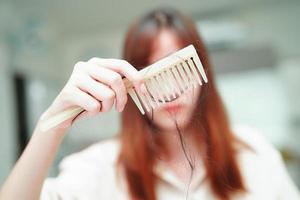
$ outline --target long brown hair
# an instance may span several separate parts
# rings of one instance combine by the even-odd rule
[[[149,64],[148,61],[152,46],[159,32],[163,29],[174,31],[183,47],[189,44],[194,45],[200,58],[207,75],[209,83],[202,87],[192,119],[189,126],[193,130],[196,139],[200,146],[205,149],[201,154],[206,170],[206,182],[208,180],[214,194],[221,199],[230,199],[231,195],[240,192],[244,192],[245,188],[238,165],[237,158],[237,152],[235,145],[238,141],[233,135],[230,128],[228,118],[220,97],[217,90],[207,52],[202,40],[197,32],[196,28],[191,19],[175,10],[171,9],[156,9],[133,23],[126,36],[123,54],[123,58],[139,69]],[[122,114],[121,143],[121,149],[118,163],[123,173],[128,186],[128,190],[132,199],[155,200],[156,198],[155,189],[157,178],[154,172],[156,149],[153,148],[153,137],[151,136],[153,128],[146,117],[140,114],[133,101],[130,98]]]

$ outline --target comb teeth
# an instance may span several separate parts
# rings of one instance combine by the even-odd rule
[[[177,69],[175,67],[170,69],[174,76],[174,78],[177,83],[177,84],[179,87],[180,95],[182,92],[183,90],[184,92],[185,87],[184,83],[179,74]]]
[[[174,87],[171,80],[169,75],[168,72],[169,71],[163,71],[163,73],[164,79],[166,83],[165,85],[168,89],[167,93],[168,91],[168,93],[171,97],[172,98],[176,98],[176,94],[173,88],[174,88]]]
[[[128,92],[142,114],[145,114],[145,110],[149,112],[151,110],[164,103],[169,102],[175,99],[179,96],[186,92],[186,91],[197,87],[198,84],[203,85],[202,80],[207,83],[207,78],[201,62],[193,45],[190,45],[174,53],[139,71],[144,78],[144,83],[147,89],[147,93],[143,94],[135,90],[130,82],[126,78],[124,81]]]
[[[158,97],[158,94],[159,90],[158,92],[156,88],[155,88],[151,82],[153,80],[148,79],[150,80],[146,80],[144,84],[145,84],[148,91],[148,93],[152,102],[153,102],[154,106],[153,108],[155,108],[155,107],[160,105],[159,101],[157,97]]]
[[[163,95],[165,100],[167,101],[171,101],[172,97],[170,96],[170,92],[167,85],[167,81],[164,77],[163,79],[160,73],[158,76],[158,78],[160,81],[160,86],[163,90],[164,91]]]
[[[176,79],[173,72],[172,73],[172,69],[171,68],[167,70],[168,77],[171,83],[173,91],[174,90],[175,90],[174,92],[176,97],[176,93],[178,96],[181,95],[181,92],[179,84]]]
[[[192,87],[195,88],[196,88],[197,84],[197,83],[194,76],[193,77],[193,72],[190,71],[190,68],[187,62],[185,61],[186,62],[182,63],[185,73],[186,72],[188,79],[189,77],[189,82],[190,82]]]
[[[195,69],[194,61],[193,63],[192,59],[189,59],[185,61],[187,65],[188,65],[191,70],[192,74],[194,78],[195,81],[195,78],[197,83],[198,81],[199,85],[202,85],[202,82],[200,78],[196,68]]]

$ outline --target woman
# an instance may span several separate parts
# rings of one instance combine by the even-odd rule
[[[166,199],[220,199],[224,200],[235,199],[300,199],[298,192],[288,176],[278,153],[273,147],[251,129],[240,127],[231,128],[222,103],[217,91],[207,53],[192,21],[178,12],[170,9],[163,9],[153,11],[134,23],[129,30],[125,41],[124,52],[124,60],[92,58],[87,62],[78,62],[68,82],[51,106],[42,116],[26,149],[1,190],[1,199],[95,199],[145,199],[149,200]],[[139,112],[132,100],[127,98],[122,76],[126,76],[142,92],[146,91],[137,70],[189,44],[194,45],[205,69],[209,82],[206,86],[191,89],[186,93],[173,101],[165,104],[143,116]],[[60,175],[56,178],[49,178],[44,181],[55,154],[67,130],[75,120],[74,118],[45,133],[40,131],[40,123],[54,114],[72,106],[80,106],[86,110],[76,118],[109,111],[115,102],[116,110],[122,113],[122,125],[119,136],[109,141],[98,143],[83,151],[72,155],[62,161]]]

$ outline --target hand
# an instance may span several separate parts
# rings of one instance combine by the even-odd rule
[[[78,106],[84,109],[85,111],[71,119],[70,119],[59,125],[59,128],[65,129],[70,127],[75,118],[81,118],[85,116],[93,116],[101,112],[106,112],[110,111],[114,103],[117,111],[121,112],[124,108],[127,101],[127,92],[121,76],[124,76],[133,83],[134,86],[138,91],[142,85],[142,79],[137,70],[125,60],[93,58],[86,62],[81,61],[75,64],[74,69],[67,83],[46,112],[42,115],[41,120],[45,120],[62,111],[72,107]]]

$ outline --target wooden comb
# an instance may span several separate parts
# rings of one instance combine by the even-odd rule
[[[149,112],[151,110],[164,103],[173,101],[185,92],[192,88],[202,84],[202,79],[206,84],[208,80],[202,65],[197,53],[193,45],[190,45],[146,67],[138,72],[142,75],[147,91],[146,93],[142,93],[135,90],[133,84],[128,79],[124,78],[123,81],[126,87],[127,91],[142,114],[145,114],[145,110]],[[80,107],[75,107],[66,110],[41,123],[41,130],[46,131],[71,118],[85,110]]]

